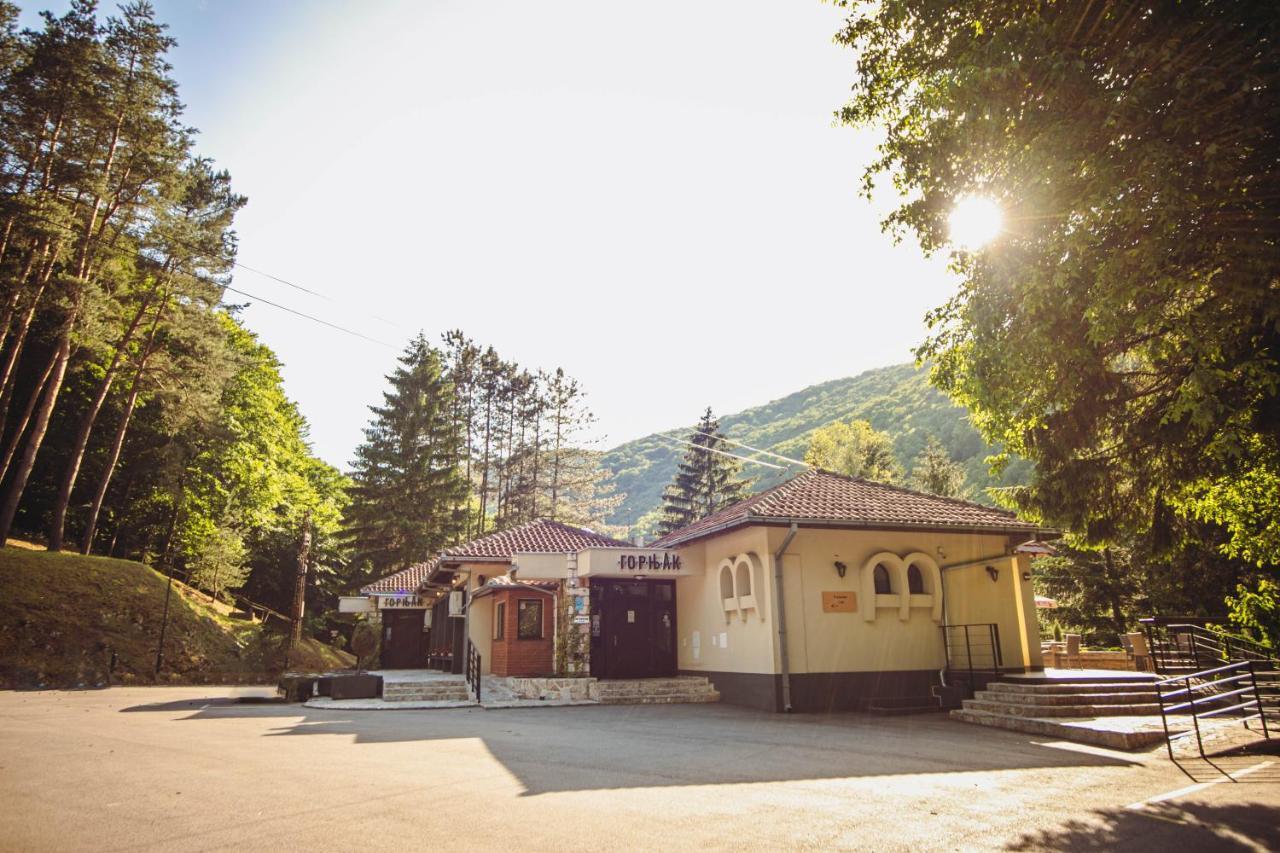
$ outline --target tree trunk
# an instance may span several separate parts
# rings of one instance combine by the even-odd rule
[[[147,299],[141,305],[118,343],[89,407],[82,417],[69,452],[67,462],[51,514],[48,532],[48,550],[54,552],[61,551],[67,510],[94,424],[115,381],[123,355],[145,314],[149,303]],[[164,307],[163,301],[156,314],[156,324],[161,319]]]
[[[57,358],[56,352],[50,359],[33,388],[20,420],[14,429],[9,441],[5,447],[3,458],[0,462],[0,482],[4,479],[30,422],[38,402],[46,386],[56,364]]]
[[[53,371],[48,381],[48,387],[38,408],[30,436],[0,508],[0,545],[6,544],[10,534],[14,518],[43,440],[64,379],[71,352],[71,323],[67,322],[55,353]]]
[[[25,313],[21,318],[7,349],[3,363],[0,367],[0,431],[3,430],[16,384],[16,367],[19,362],[28,334],[56,260],[59,248],[55,246],[52,257],[42,255],[42,270],[39,281]]]
[[[119,426],[118,425],[103,473],[100,478],[91,502],[84,532],[81,541],[81,552],[86,555],[90,554],[100,511],[120,456],[127,432],[141,389],[141,378],[145,369],[146,362],[151,353],[149,346],[140,361],[133,378]]]

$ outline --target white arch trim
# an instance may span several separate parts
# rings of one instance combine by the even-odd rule
[[[877,565],[884,565],[889,573],[892,592],[898,598],[899,618],[905,620],[909,618],[909,596],[904,592],[907,588],[906,565],[899,556],[891,552],[885,551],[873,555],[863,566],[860,579],[861,592],[864,605],[861,609],[864,621],[875,621],[878,599],[875,588],[874,572]]]
[[[931,608],[931,616],[934,621],[940,624],[942,622],[943,582],[940,568],[935,560],[928,554],[921,552],[913,552],[903,558],[904,568],[914,565],[921,571],[926,593],[932,597]]]
[[[747,619],[746,610],[754,610],[760,620],[764,621],[763,609],[759,605],[759,592],[762,588],[763,578],[763,563],[755,552],[746,552],[734,558],[733,573],[735,594],[743,621]],[[747,583],[742,583],[744,576]]]

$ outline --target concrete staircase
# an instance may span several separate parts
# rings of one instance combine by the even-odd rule
[[[1159,719],[1160,709],[1153,679],[1109,681],[1096,678],[993,681],[951,713],[952,717],[965,722],[1126,750],[1142,748],[1162,741],[1165,735]]]
[[[383,683],[382,699],[387,702],[465,702],[471,700],[466,683],[460,678],[456,680],[437,679],[422,681],[392,681]]]
[[[690,676],[681,676],[672,678],[659,678],[624,680],[603,680],[592,686],[600,704],[616,705],[621,704],[665,704],[688,703],[711,703],[719,701],[720,695],[706,677]]]

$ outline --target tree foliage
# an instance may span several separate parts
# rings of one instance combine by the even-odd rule
[[[229,174],[196,152],[167,57],[175,43],[148,2],[128,2],[104,18],[92,0],[74,0],[63,15],[45,13],[37,29],[18,31],[16,6],[0,2],[0,539],[16,531],[60,548],[72,541],[85,553],[97,551],[159,563],[216,591],[243,586],[256,600],[287,611],[303,516],[310,511],[317,544],[312,613],[330,609],[346,563],[335,535],[345,499],[345,479],[310,453],[305,420],[284,393],[276,357],[235,320],[235,307],[221,304],[237,250],[233,219],[247,200],[234,191]]]
[[[688,437],[688,446],[672,482],[663,494],[663,512],[657,533],[664,535],[687,525],[745,497],[749,492],[749,483],[741,477],[742,462],[730,456],[733,447],[725,441],[718,421],[708,406],[698,424]]]
[[[420,334],[409,344],[390,377],[383,405],[370,407],[374,417],[357,451],[352,474],[354,486],[346,520],[356,559],[366,561],[376,575],[427,559],[430,555],[459,540],[465,531],[469,487],[458,461],[464,436],[454,415],[454,388],[445,376],[443,356]]]
[[[887,483],[895,483],[902,479],[901,468],[895,456],[891,437],[886,433],[875,430],[865,419],[833,423],[813,432],[804,460],[809,465],[842,474]]]
[[[947,246],[946,218],[958,199],[973,194],[993,199],[1006,211],[1006,231],[989,250],[952,256],[963,281],[958,295],[928,316],[933,333],[917,354],[934,362],[933,381],[969,408],[984,437],[1036,462],[1034,481],[1012,497],[1025,514],[1079,532],[1093,545],[1122,543],[1130,534],[1164,526],[1175,512],[1212,518],[1230,530],[1229,551],[1274,564],[1275,540],[1255,541],[1256,532],[1275,530],[1280,503],[1264,499],[1275,483],[1280,402],[1280,296],[1278,289],[1280,69],[1274,58],[1280,20],[1266,4],[1187,0],[1147,3],[891,0],[877,3],[845,3],[851,14],[838,39],[858,52],[853,98],[840,115],[851,124],[877,124],[885,133],[879,157],[866,172],[866,189],[887,172],[905,199],[885,223],[899,234],[914,233],[928,252]]]
[[[917,490],[945,497],[958,498],[965,497],[965,474],[963,466],[951,459],[941,442],[931,436],[927,442],[925,448],[916,459],[911,473],[911,484]]]

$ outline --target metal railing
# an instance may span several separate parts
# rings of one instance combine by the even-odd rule
[[[970,691],[974,689],[975,673],[998,673],[1003,666],[998,627],[995,623],[971,623],[941,626],[947,670],[952,672],[967,673]]]
[[[1231,724],[1237,722],[1250,729],[1249,722],[1255,720],[1259,723],[1263,737],[1270,741],[1266,710],[1258,684],[1254,660],[1244,660],[1205,670],[1171,677],[1155,683],[1169,757],[1174,761],[1173,741],[1194,735],[1200,757],[1206,758],[1203,739],[1205,732],[1202,722],[1212,719],[1216,722],[1225,715]],[[1189,731],[1175,734],[1169,728],[1169,715],[1189,715],[1194,726]]]
[[[473,693],[477,704],[481,701],[482,667],[482,658],[473,642],[468,639],[465,667],[465,676],[469,691]]]
[[[1202,671],[1226,663],[1248,660],[1276,664],[1276,651],[1248,639],[1232,636],[1208,627],[1219,620],[1188,617],[1162,618],[1157,617],[1140,620],[1147,638],[1150,655],[1156,672],[1165,675]]]

